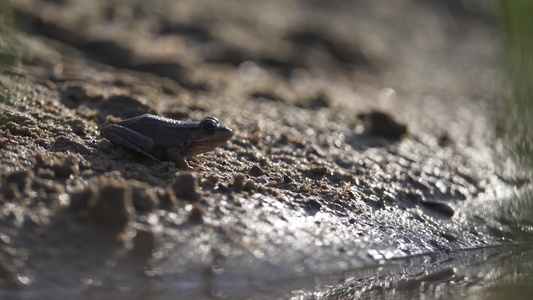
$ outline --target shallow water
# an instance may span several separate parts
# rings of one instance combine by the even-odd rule
[[[90,285],[80,289],[63,289],[59,288],[30,291],[0,291],[0,299],[56,299],[60,298],[95,299],[273,299],[530,299],[533,289],[533,245],[507,246],[419,256],[404,259],[388,261],[384,264],[330,274],[318,274],[273,280],[253,281],[247,278],[225,274],[206,280],[205,276],[188,278],[172,282],[157,279],[144,289],[138,289],[143,283],[135,287]]]

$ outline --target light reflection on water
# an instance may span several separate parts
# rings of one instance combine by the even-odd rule
[[[469,251],[453,252],[449,254],[440,254],[414,257],[406,259],[388,261],[385,265],[373,268],[367,268],[349,271],[342,274],[315,277],[313,280],[324,287],[314,292],[299,291],[294,299],[372,299],[376,298],[413,299],[455,299],[459,298],[470,299],[503,299],[513,294],[513,299],[529,299],[533,288],[533,278],[530,273],[533,266],[533,247],[497,247]]]

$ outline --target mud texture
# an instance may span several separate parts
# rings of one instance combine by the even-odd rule
[[[472,1],[469,7],[458,1],[333,1],[327,5],[320,1],[135,1],[11,0],[20,23],[14,34],[17,60],[12,72],[1,77],[6,94],[1,104],[0,145],[0,298],[155,299],[230,297],[286,298],[294,295],[312,299],[356,295],[354,291],[369,291],[376,281],[396,283],[398,268],[380,268],[389,275],[352,283],[353,278],[325,288],[314,286],[313,275],[348,274],[350,270],[375,270],[397,260],[427,254],[444,256],[457,251],[512,243],[519,234],[498,219],[496,202],[509,197],[513,188],[501,180],[499,141],[494,135],[495,108],[491,101],[499,79],[499,48],[490,1]],[[173,161],[158,163],[138,153],[114,145],[99,135],[104,125],[146,113],[177,119],[198,120],[211,115],[236,132],[227,144],[190,161],[196,172],[182,172]],[[415,293],[427,282],[460,280],[457,270],[431,271],[432,260],[412,260],[410,273],[399,282]]]

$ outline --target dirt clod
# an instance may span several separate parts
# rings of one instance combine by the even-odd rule
[[[136,228],[136,234],[133,240],[133,246],[132,253],[137,256],[147,258],[151,257],[151,254],[159,247],[161,242],[159,238],[154,231],[148,228]]]
[[[135,182],[131,184],[132,191],[132,195],[133,205],[137,212],[148,212],[159,206],[159,200],[156,196],[153,190],[148,184],[140,182]]]
[[[178,200],[176,196],[173,191],[169,188],[165,189],[157,189],[156,191],[156,195],[160,202],[160,208],[166,210],[171,211],[175,210],[178,206]]]
[[[245,191],[250,191],[252,192],[256,190],[257,188],[256,184],[253,181],[249,180],[244,184],[243,189]]]
[[[297,103],[297,106],[304,108],[314,109],[315,110],[323,108],[329,108],[331,105],[331,101],[327,95],[323,93],[320,93],[316,95],[316,96],[309,99],[304,100],[299,103]]]
[[[19,199],[21,198],[21,194],[17,184],[15,183],[10,183],[5,186],[4,197],[8,199]]]
[[[43,174],[47,172],[47,169],[53,172],[49,176],[64,178],[66,178],[79,172],[79,165],[82,157],[78,154],[74,154],[62,155],[59,153],[46,154],[42,152],[38,152],[35,156],[35,163],[36,167],[42,169]]]
[[[216,186],[220,181],[220,177],[215,174],[210,174],[207,178],[208,181],[212,183],[212,184]]]
[[[5,182],[6,184],[15,183],[17,187],[19,192],[21,192],[25,191],[26,187],[28,187],[31,185],[31,181],[33,177],[33,173],[32,173],[27,170],[20,170],[11,173],[6,177]]]
[[[407,134],[407,126],[398,122],[390,115],[386,113],[379,111],[372,111],[372,112],[365,114],[360,115],[360,118],[363,119],[365,126],[365,130],[371,134],[391,139],[399,139]]]
[[[233,189],[237,192],[238,192],[242,191],[246,183],[246,178],[244,174],[240,173],[235,173],[233,177]]]
[[[89,207],[93,217],[104,225],[109,226],[113,229],[121,229],[135,216],[132,200],[132,193],[130,188],[116,182],[104,183],[98,187],[98,193],[93,194],[89,201]]]
[[[200,199],[198,177],[196,173],[188,172],[177,172],[174,180],[170,186],[171,190],[174,192],[175,196],[182,199],[191,200],[196,200]]]
[[[88,208],[89,199],[96,193],[98,192],[90,185],[89,185],[84,188],[73,192],[70,195],[70,201],[69,208],[73,210],[84,210]]]
[[[195,205],[190,206],[189,210],[189,214],[188,218],[189,222],[197,224],[203,223],[205,212],[204,214],[204,209],[199,205],[195,204]]]

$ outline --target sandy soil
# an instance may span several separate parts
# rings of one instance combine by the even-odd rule
[[[191,297],[287,297],[296,289],[306,298],[334,297],[355,289],[366,290],[378,279],[388,283],[398,269],[383,266],[398,259],[432,253],[441,258],[414,260],[406,282],[444,281],[458,276],[450,265],[437,265],[451,252],[504,244],[516,238],[516,230],[498,220],[496,201],[509,197],[511,189],[501,178],[500,142],[495,136],[497,109],[493,102],[501,82],[498,39],[489,1],[473,1],[469,7],[458,1],[420,3],[415,1],[334,1],[327,6],[318,1],[181,1],[57,1],[12,0],[20,25],[11,37],[17,63],[1,79],[6,91],[1,104],[0,129],[0,229],[0,295],[25,298],[142,298],[165,299],[179,294]],[[138,153],[114,145],[99,134],[104,125],[149,112],[174,119],[197,120],[213,115],[236,132],[234,138],[214,151],[196,156],[195,172],[182,172],[173,161],[158,163]],[[353,285],[342,281],[334,291],[321,293],[312,278],[318,274],[335,274],[373,269],[374,279]],[[426,278],[414,269],[438,275]],[[396,288],[413,289],[410,284]]]

